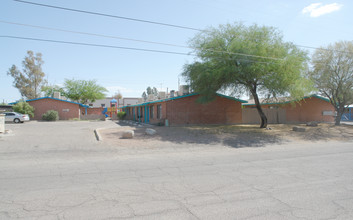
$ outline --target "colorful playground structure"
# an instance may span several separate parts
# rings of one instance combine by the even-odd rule
[[[110,107],[106,107],[102,112],[103,115],[107,118],[107,117],[111,117],[111,118],[115,115],[116,117],[118,110],[117,105],[117,101],[116,99],[112,99],[110,102]]]
[[[353,121],[353,105],[350,105],[346,107],[341,119],[343,121]]]

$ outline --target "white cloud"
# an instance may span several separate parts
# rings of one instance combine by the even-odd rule
[[[340,10],[343,5],[341,4],[336,3],[328,4],[325,5],[321,3],[313,3],[303,9],[302,12],[304,14],[309,14],[311,18],[312,17],[317,17],[321,16],[325,14],[332,13],[332,12]]]

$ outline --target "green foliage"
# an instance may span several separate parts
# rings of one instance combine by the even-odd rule
[[[65,93],[64,89],[57,85],[46,85],[41,88],[41,92],[42,91],[44,96],[47,97],[53,97],[54,93],[55,92],[59,92],[63,95]]]
[[[141,96],[142,96],[142,97],[144,100],[145,102],[147,99],[147,95],[145,91],[144,91]]]
[[[48,110],[47,112],[42,115],[42,119],[46,121],[55,121],[59,120],[59,115],[57,111],[52,110]]]
[[[149,85],[146,89],[147,90],[142,93],[142,97],[144,100],[145,101],[147,100],[148,96],[148,95],[153,94],[154,96],[158,96],[158,91],[156,87],[151,88]]]
[[[22,102],[19,102],[12,107],[14,111],[22,114],[27,114],[31,117],[34,117],[34,107],[31,106],[31,105],[24,101],[20,101]]]
[[[118,112],[117,115],[118,119],[122,120],[125,119],[126,116],[126,112]]]
[[[330,99],[331,104],[334,106],[337,112],[336,125],[340,125],[340,120],[345,106],[353,103],[353,41],[348,42],[346,41],[341,41],[327,47],[318,49],[315,52],[312,59],[313,69],[310,73],[311,78],[320,93]]]
[[[41,88],[46,82],[44,78],[46,74],[42,70],[42,64],[44,63],[42,59],[42,54],[40,53],[35,54],[31,51],[27,51],[27,55],[22,63],[23,71],[20,71],[14,64],[6,74],[14,77],[13,86],[19,90],[22,97],[26,97],[28,99],[32,99],[40,97]]]
[[[104,92],[107,92],[107,89],[101,86],[96,83],[96,80],[73,80],[75,79],[70,80],[66,79],[64,83],[64,89],[65,91],[64,95],[72,100],[83,104],[87,104],[89,102],[93,102],[98,99],[102,99],[106,97],[105,96]]]
[[[185,64],[183,74],[190,86],[192,90],[203,95],[200,101],[205,102],[210,101],[215,98],[215,92],[230,91],[232,95],[241,95],[247,92],[251,93],[255,100],[256,106],[262,120],[261,127],[267,127],[267,119],[263,112],[258,100],[260,95],[267,98],[279,96],[286,96],[290,95],[294,98],[298,98],[302,97],[312,89],[310,82],[305,76],[308,58],[306,52],[299,49],[292,43],[284,42],[281,34],[277,29],[270,27],[254,25],[250,26],[245,26],[242,24],[236,23],[234,24],[221,25],[217,28],[211,28],[203,32],[198,34],[190,41],[190,45],[194,50],[198,58],[193,64]]]

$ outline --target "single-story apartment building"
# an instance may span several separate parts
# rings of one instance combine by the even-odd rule
[[[312,121],[321,122],[334,122],[335,110],[334,108],[328,99],[314,94],[315,95],[306,96],[302,99],[298,101],[294,101],[288,100],[280,102],[275,102],[264,100],[260,103],[264,112],[268,117],[270,123],[303,123]],[[248,103],[243,104],[243,123],[260,123],[260,118],[258,115],[255,104],[253,100],[249,100]]]
[[[48,111],[49,110],[53,110],[58,112],[60,121],[61,120],[67,120],[76,118],[80,118],[81,114],[87,114],[87,108],[89,108],[89,106],[79,103],[61,99],[49,97],[41,97],[43,98],[38,98],[34,99],[26,100],[27,103],[33,107],[34,107],[34,117],[30,119],[38,120],[42,120],[42,115]],[[81,112],[84,108],[85,112]],[[9,103],[12,104],[16,104],[17,102],[13,103]]]
[[[211,102],[203,104],[197,102],[197,100],[201,95],[194,93],[185,95],[143,103],[135,105],[125,106],[119,108],[126,113],[126,119],[151,124],[172,125],[213,124],[238,124],[242,123],[242,103],[246,103],[246,101],[223,95],[217,94],[215,99]]]

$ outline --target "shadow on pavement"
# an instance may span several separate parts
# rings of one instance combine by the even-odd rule
[[[135,126],[134,129],[135,135],[134,139],[145,140],[154,140],[165,141],[174,143],[179,144],[196,144],[217,145],[221,145],[235,148],[252,147],[264,147],[269,144],[276,144],[283,143],[283,139],[278,136],[274,134],[268,133],[264,130],[259,128],[251,128],[256,130],[254,132],[246,131],[230,131],[226,132],[215,129],[211,126],[194,126],[172,127],[151,126],[145,127],[146,126],[141,127]],[[157,131],[156,135],[150,136],[145,134],[146,128],[151,128]],[[117,123],[123,127],[132,126],[131,124],[121,123]]]

